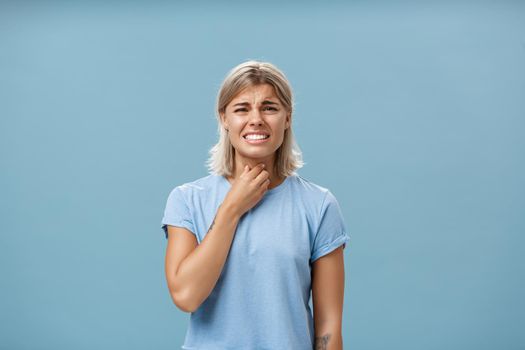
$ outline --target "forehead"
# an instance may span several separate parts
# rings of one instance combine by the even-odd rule
[[[268,84],[259,84],[261,85],[250,86],[246,88],[237,94],[232,100],[232,102],[241,102],[245,101],[249,102],[259,100],[272,99],[278,101],[275,91],[272,85]]]

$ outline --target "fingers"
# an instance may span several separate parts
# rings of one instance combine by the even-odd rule
[[[258,188],[263,188],[265,191],[270,182],[269,177],[269,172],[264,170],[265,165],[264,163],[260,163],[250,169],[247,164],[244,168],[243,175],[247,177],[249,181],[250,181]]]
[[[255,177],[254,182],[255,182],[257,186],[262,186],[267,181],[269,185],[270,180],[269,179],[269,175],[268,171],[265,171],[263,170]]]
[[[263,191],[261,192],[266,192],[269,186],[270,182],[271,182],[269,178],[265,180],[260,187],[260,189]]]
[[[250,176],[252,179],[256,177],[264,168],[264,163],[259,163],[250,170],[249,171]]]

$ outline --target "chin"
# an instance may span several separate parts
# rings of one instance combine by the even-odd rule
[[[241,151],[236,150],[238,154],[246,158],[251,158],[255,159],[266,158],[273,155],[276,152],[270,152],[261,150],[257,151],[251,151],[239,150]]]

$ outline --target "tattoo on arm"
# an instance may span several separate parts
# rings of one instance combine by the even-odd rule
[[[215,216],[207,232],[209,233],[213,227],[215,223],[216,215]],[[220,205],[219,206],[220,208]]]
[[[314,350],[326,350],[328,345],[328,343],[331,337],[331,334],[329,333],[325,334],[325,335],[318,337],[315,338],[315,343]]]
[[[215,221],[217,217],[219,209],[221,208],[223,203],[221,203],[217,208],[217,210],[215,214],[215,216],[207,232],[208,234],[211,231],[215,223]]]
[[[208,230],[209,233],[213,227],[215,223],[215,219],[214,217],[213,221],[210,226]]]

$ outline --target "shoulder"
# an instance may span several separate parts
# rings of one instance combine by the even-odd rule
[[[217,186],[220,179],[217,175],[210,174],[191,181],[185,182],[176,186],[171,190],[170,195],[176,194],[185,198],[191,197],[195,195],[204,194]]]
[[[304,177],[296,173],[293,177],[294,186],[301,195],[306,196],[310,199],[313,199],[318,202],[319,201],[323,202],[329,194],[332,194],[328,188],[315,183],[311,180]]]

